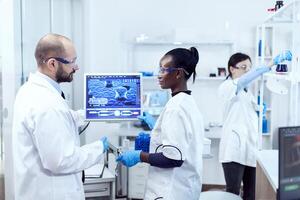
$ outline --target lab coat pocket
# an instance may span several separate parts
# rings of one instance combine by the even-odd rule
[[[230,144],[229,146],[234,150],[239,152],[242,153],[245,151],[246,144],[247,132],[247,128],[245,126],[237,125],[233,127],[232,126],[231,135],[230,133],[230,138],[229,142]]]

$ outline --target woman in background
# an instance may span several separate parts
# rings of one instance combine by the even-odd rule
[[[241,183],[243,180],[243,199],[248,200],[255,200],[255,184],[256,162],[256,156],[258,136],[258,117],[256,111],[257,103],[251,92],[247,88],[249,84],[262,74],[271,70],[273,65],[277,65],[283,61],[292,59],[291,51],[286,51],[279,55],[267,66],[255,69],[250,71],[252,65],[250,57],[246,54],[240,53],[233,54],[228,61],[228,69],[229,75],[225,81],[220,86],[218,91],[224,105],[223,112],[223,127],[219,151],[219,160],[222,164],[224,172],[226,184],[226,191],[239,195],[240,191]]]

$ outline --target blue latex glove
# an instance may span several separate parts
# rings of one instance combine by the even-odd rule
[[[289,50],[285,50],[287,51],[284,51],[277,55],[273,60],[274,65],[276,65],[283,62],[287,60],[287,61],[291,61],[292,59],[292,54]]]
[[[142,123],[146,123],[151,130],[154,128],[156,121],[156,120],[152,115],[147,112],[143,112],[143,116],[138,117],[141,121]]]
[[[140,162],[141,162],[140,158],[141,150],[130,150],[125,152],[124,152],[117,157],[116,161],[120,162],[124,165],[128,167],[131,167],[135,165]]]
[[[109,148],[109,143],[107,137],[103,137],[99,140],[103,143],[103,150],[104,148],[103,153],[107,151]]]

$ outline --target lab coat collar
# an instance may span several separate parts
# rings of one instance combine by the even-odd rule
[[[62,92],[59,84],[55,81],[46,75],[38,71],[37,70],[36,75],[41,77],[42,78],[43,78],[48,82],[61,94],[61,92]]]
[[[190,95],[191,95],[191,91],[189,90],[185,90],[187,91],[183,91],[175,92],[171,94],[172,96],[173,97],[178,94],[182,92],[187,94]]]
[[[49,89],[53,91],[54,92],[59,93],[57,94],[61,95],[61,91],[60,87],[58,83],[55,84],[58,84],[56,85],[54,84],[49,80],[47,79],[50,79],[50,78],[43,74],[39,72],[35,72],[37,73],[30,73],[28,82],[32,82],[36,84],[40,85]],[[53,82],[56,82],[54,81],[51,79]],[[58,85],[59,86],[58,87],[56,86]]]

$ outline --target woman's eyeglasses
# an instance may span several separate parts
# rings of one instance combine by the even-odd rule
[[[160,67],[159,69],[159,73],[162,74],[166,73],[170,73],[174,71],[181,70],[187,75],[189,75],[189,73],[183,68],[169,67],[168,68],[164,67]]]
[[[233,66],[235,67],[233,68],[240,69],[244,70],[251,69],[251,66],[249,66],[245,64],[243,65],[237,66]]]

